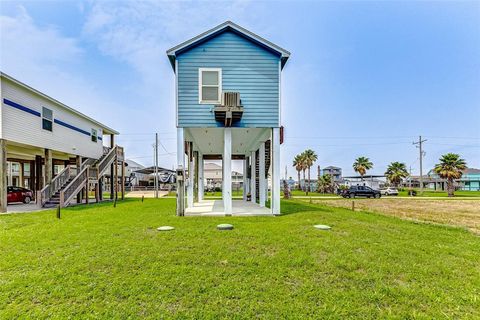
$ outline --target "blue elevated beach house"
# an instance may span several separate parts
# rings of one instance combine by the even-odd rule
[[[176,88],[177,160],[178,189],[177,194],[177,215],[205,212],[206,208],[211,212],[228,215],[240,213],[257,213],[280,214],[280,166],[281,120],[280,116],[281,100],[281,73],[290,55],[288,51],[231,22],[228,21],[168,50],[167,54],[175,74]],[[223,175],[222,200],[209,202],[203,200],[204,184],[204,160],[222,160]],[[232,160],[242,160],[244,164],[243,201],[232,201]],[[271,189],[270,210],[265,207],[269,193]]]

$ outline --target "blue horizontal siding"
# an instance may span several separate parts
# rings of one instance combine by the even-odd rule
[[[214,120],[213,105],[199,104],[198,80],[198,68],[212,68],[222,68],[222,91],[239,91],[244,109],[244,113],[241,121],[234,126],[241,127],[278,127],[279,123],[279,63],[280,57],[240,36],[230,32],[224,32],[216,37],[177,56],[178,66],[178,126],[183,127],[212,127],[223,126]]]

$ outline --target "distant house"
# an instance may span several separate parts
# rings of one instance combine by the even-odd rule
[[[132,186],[148,186],[151,179],[149,175],[147,174],[141,173],[137,171],[144,169],[146,167],[130,159],[127,159],[126,162],[127,165],[126,170],[126,175],[127,185]]]
[[[480,169],[472,168],[467,168],[464,172],[462,177],[458,180],[460,190],[476,191],[480,191]]]
[[[353,186],[367,186],[373,189],[377,190],[383,188],[386,184],[386,180],[385,176],[381,175],[364,175],[363,177],[359,176],[351,176],[343,177],[343,180],[344,179],[342,184],[348,187]]]
[[[222,188],[222,181],[223,181],[222,177],[223,171],[221,166],[215,163],[210,163],[208,162],[204,164],[204,184],[207,191],[212,190],[216,188]],[[243,186],[243,174],[232,170],[232,186],[233,190],[240,190]]]
[[[321,170],[321,174],[324,175],[328,174],[328,175],[332,176],[332,179],[334,183],[340,183],[342,180],[342,169],[339,167],[331,166],[327,166]]]
[[[468,168],[463,171],[463,174],[461,178],[455,181],[455,187],[457,190],[474,191],[480,191],[480,169],[472,168]],[[426,188],[445,191],[446,189],[446,180],[439,177],[432,169],[428,173],[426,177],[424,177],[423,181]]]
[[[472,168],[468,168],[463,171],[463,174],[461,178],[455,181],[455,187],[457,190],[472,191],[480,191],[480,169]],[[442,191],[446,191],[446,180],[439,177],[432,169],[427,174],[423,176],[423,183],[424,187],[431,190]],[[420,188],[420,176],[414,176],[409,177],[402,182],[401,186],[405,187]]]
[[[7,197],[7,184],[32,189],[36,197],[37,203],[41,206],[65,206],[74,201],[80,201],[86,189],[95,189],[96,200],[101,200],[105,175],[115,162],[123,163],[123,148],[116,146],[114,137],[120,133],[113,129],[4,73],[0,73],[1,82],[0,127],[0,212],[6,211]],[[115,191],[112,185],[111,195],[121,188],[119,179]],[[118,177],[118,173],[113,173]]]

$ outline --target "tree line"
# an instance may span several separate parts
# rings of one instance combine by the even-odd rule
[[[434,171],[441,178],[446,180],[448,196],[453,196],[455,190],[454,181],[462,176],[464,171],[467,167],[466,161],[461,158],[459,154],[452,153],[448,153],[441,156],[439,163],[434,166]],[[297,170],[298,185],[298,189],[304,191],[307,196],[311,189],[311,168],[318,158],[317,154],[312,149],[307,149],[293,158],[293,167]],[[400,185],[403,180],[409,176],[406,164],[401,162],[396,161],[390,163],[384,173],[389,183],[396,187]],[[373,164],[368,157],[361,156],[354,160],[353,167],[354,171],[359,174],[362,181],[368,170],[373,169]],[[320,166],[318,166],[317,191],[322,192],[332,193],[334,188],[334,182],[332,177],[328,174],[320,175]],[[301,173],[303,176],[304,185],[301,185]],[[305,175],[307,172],[307,178]]]

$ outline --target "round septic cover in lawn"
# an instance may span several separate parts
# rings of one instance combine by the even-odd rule
[[[219,224],[218,226],[217,224],[217,229],[220,230],[233,230],[234,226],[233,228],[233,225],[229,224]]]
[[[315,228],[322,230],[330,230],[331,228],[330,226],[326,225],[314,225]]]
[[[157,230],[160,231],[169,231],[174,230],[174,227],[170,226],[160,226],[162,227],[158,227]]]

